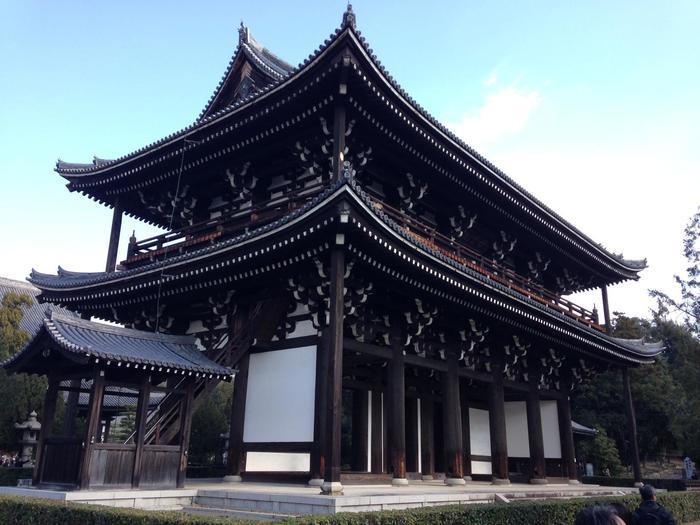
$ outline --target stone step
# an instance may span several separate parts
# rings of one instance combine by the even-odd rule
[[[286,518],[295,517],[297,515],[282,513],[275,513],[226,508],[215,508],[196,505],[184,507],[180,510],[184,513],[192,515],[202,515],[218,517],[230,517],[241,518],[260,521],[275,521]]]

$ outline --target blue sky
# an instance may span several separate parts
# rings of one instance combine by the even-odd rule
[[[650,286],[674,291],[672,274],[682,270],[681,239],[683,226],[700,203],[700,105],[696,102],[700,87],[700,3],[695,1],[655,2],[473,2],[353,2],[359,27],[385,66],[421,104],[538,197],[600,243],[629,257],[648,257],[650,266],[640,282],[612,287],[612,309],[644,315],[650,305],[645,292]],[[3,200],[0,209],[0,275],[23,279],[32,267],[53,272],[58,264],[74,270],[97,271],[103,269],[111,211],[65,189],[63,180],[52,171],[56,158],[78,162],[120,156],[190,124],[209,98],[236,47],[238,22],[245,21],[254,37],[290,63],[299,63],[339,25],[345,2],[131,1],[111,2],[0,0],[0,145]],[[132,228],[142,238],[152,229],[130,220],[123,227],[122,254]],[[578,298],[584,306],[601,305],[597,295]]]

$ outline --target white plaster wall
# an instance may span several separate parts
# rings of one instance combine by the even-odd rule
[[[243,438],[245,442],[306,442],[313,441],[315,394],[316,346],[251,354],[249,368]]]
[[[543,438],[545,458],[561,458],[561,447],[558,418],[557,407],[556,401],[546,400],[540,402],[540,407],[543,431]]]
[[[516,458],[530,458],[530,453],[528,435],[528,429],[526,407],[526,402],[516,401],[514,402],[505,402],[505,412],[506,426],[507,446],[508,456]]]
[[[246,456],[246,471],[251,472],[308,472],[310,469],[310,453],[288,453],[266,452],[248,452]]]
[[[489,414],[488,410],[477,409],[469,407],[470,433],[470,442],[471,454],[475,455],[490,456],[491,454],[490,431]]]
[[[472,474],[492,475],[492,466],[491,462],[479,461],[471,461],[472,470]]]

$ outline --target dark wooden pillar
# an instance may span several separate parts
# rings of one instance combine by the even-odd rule
[[[601,288],[602,299],[604,316],[605,326],[607,333],[610,334],[612,330],[609,305],[608,298],[607,286],[603,285]]]
[[[191,427],[193,411],[194,387],[195,382],[193,378],[186,381],[185,394],[181,405],[180,422],[180,461],[177,476],[177,488],[184,488],[188,459],[188,453],[190,438]]]
[[[405,418],[406,426],[405,430],[406,440],[406,468],[407,472],[418,472],[418,409],[417,398],[411,397],[405,398]]]
[[[421,407],[420,415],[421,419],[421,469],[422,479],[425,481],[433,480],[435,471],[434,450],[434,404],[433,400],[422,396],[420,405]]]
[[[530,479],[530,483],[535,484],[547,484],[546,469],[543,436],[543,431],[541,418],[540,395],[538,387],[539,379],[539,369],[535,363],[528,368],[529,378],[528,385],[529,389],[526,395],[526,408],[529,444],[531,464]]]
[[[223,481],[230,482],[241,482],[241,475],[245,470],[245,454],[243,450],[243,438],[247,389],[249,362],[250,356],[247,352],[238,363],[238,371],[234,379],[229,436],[229,442],[227,458],[227,466],[226,475]]]
[[[558,418],[561,446],[563,475],[569,479],[569,483],[575,484],[578,483],[577,474],[571,417],[571,413],[569,396],[571,384],[570,379],[561,377],[560,381],[561,395],[557,400],[558,414]]]
[[[332,248],[330,262],[329,325],[327,372],[328,378],[327,391],[326,395],[328,404],[327,429],[325,455],[324,481],[322,487],[323,492],[327,494],[342,494],[342,486],[340,481],[341,467],[341,442],[343,343],[345,253],[342,234],[337,234],[336,243]]]
[[[114,205],[112,221],[106,264],[106,272],[111,272],[115,271],[118,254],[118,249],[122,220],[122,208],[118,198]]]
[[[135,444],[136,448],[135,452],[132,482],[132,487],[138,488],[140,484],[143,460],[142,462],[145,440],[145,436],[150,396],[150,376],[144,376],[141,381],[137,406],[135,437]]]
[[[444,446],[446,461],[446,485],[464,485],[463,472],[462,429],[462,419],[460,395],[460,387],[457,356],[448,351],[447,358],[447,370],[443,375],[443,414],[444,436]]]
[[[375,474],[380,474],[384,471],[383,466],[383,428],[382,405],[382,388],[381,381],[377,380],[373,385],[371,396],[371,453],[371,472]]]
[[[626,367],[622,369],[623,387],[623,393],[628,426],[630,432],[629,436],[631,447],[631,459],[635,485],[641,486],[642,482],[637,436],[636,417],[631,390],[631,386],[629,374],[629,369]]]
[[[398,314],[391,318],[391,336],[392,358],[389,364],[388,392],[389,402],[389,453],[390,469],[393,474],[392,484],[399,486],[408,484],[406,476],[406,449],[405,426],[405,360],[401,327],[402,319]]]
[[[41,427],[36,452],[35,465],[32,478],[33,486],[41,482],[43,463],[45,459],[44,454],[44,448],[46,439],[50,436],[55,417],[55,412],[58,393],[59,379],[54,375],[49,375],[48,380],[48,387],[45,395],[42,416]]]
[[[358,472],[368,472],[368,433],[369,429],[368,420],[369,415],[368,398],[368,391],[364,390],[353,390],[352,395],[352,401],[353,405],[352,410],[352,470]]]
[[[499,359],[495,359],[491,362],[492,372],[492,381],[489,385],[488,390],[489,414],[491,445],[492,467],[492,480],[494,484],[509,484],[508,471],[508,458],[506,428],[503,371],[503,364]]]
[[[461,388],[462,394],[460,399],[461,403],[462,427],[462,440],[463,462],[463,479],[470,482],[472,473],[471,464],[470,421],[469,415],[468,394],[468,388]]]
[[[322,330],[321,335],[317,349],[316,372],[315,406],[314,419],[314,443],[312,449],[310,471],[311,477],[308,485],[322,487],[325,465],[325,450],[327,430],[328,399],[327,395],[328,389],[328,370],[329,330],[326,328]]]
[[[87,412],[85,440],[83,446],[79,485],[82,490],[89,489],[90,483],[90,468],[92,457],[93,446],[96,440],[99,427],[105,380],[103,370],[96,369],[94,375],[89,400]]]

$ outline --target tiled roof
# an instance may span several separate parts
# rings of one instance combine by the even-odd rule
[[[160,371],[187,372],[199,374],[211,374],[219,376],[231,376],[233,371],[208,359],[198,348],[195,336],[176,336],[128,329],[68,316],[48,309],[40,331],[22,350],[3,363],[4,368],[9,367],[26,353],[30,352],[45,333],[60,351],[73,358],[89,360],[96,359],[108,365],[120,366],[125,365]]]
[[[39,303],[36,298],[41,291],[29,283],[24,281],[19,281],[6,278],[0,276],[0,303],[6,294],[11,293],[23,294],[30,298],[31,304],[27,306],[22,307],[23,313],[23,317],[20,323],[20,327],[31,336],[35,335],[42,326],[45,315],[46,306]],[[77,315],[61,308],[59,310],[68,315]]]

